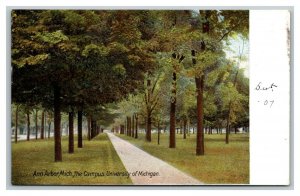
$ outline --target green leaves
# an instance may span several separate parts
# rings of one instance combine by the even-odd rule
[[[88,46],[87,44],[81,54],[83,55],[81,56],[88,57],[90,55],[94,55],[107,56],[109,52],[109,49],[107,48],[103,45],[89,44]]]
[[[124,76],[126,74],[126,70],[122,64],[116,64],[118,65],[114,65],[112,70],[118,75]]]
[[[41,64],[46,60],[48,59],[49,55],[50,54],[39,54],[34,56],[24,57],[21,58],[16,60],[14,60],[11,62],[19,67],[19,68],[24,66],[25,65],[36,65]]]
[[[69,40],[69,39],[66,35],[65,36],[61,30],[56,30],[58,31],[50,32],[46,32],[42,33],[38,32],[36,35],[36,38],[39,39],[44,42],[50,44],[55,44],[60,43],[60,42]]]
[[[171,94],[173,71],[177,74],[177,89],[176,96],[178,107],[182,112],[178,115],[191,115],[190,111],[196,109],[195,90],[195,77],[205,76],[204,93],[204,112],[206,116],[212,117],[224,112],[231,99],[237,109],[232,112],[242,111],[241,107],[245,108],[245,104],[247,97],[247,79],[239,76],[237,85],[233,86],[233,75],[236,69],[232,66],[225,66],[227,63],[223,41],[218,41],[224,36],[224,42],[230,36],[243,32],[248,28],[247,23],[240,20],[249,17],[243,12],[219,11],[211,10],[209,15],[204,15],[200,17],[198,12],[182,11],[177,10],[171,11],[129,10],[112,10],[108,11],[98,10],[37,10],[12,12],[12,58],[14,81],[14,94],[24,98],[24,94],[15,92],[29,92],[27,97],[35,97],[36,101],[48,106],[52,103],[53,95],[51,84],[58,83],[64,93],[64,104],[83,104],[91,113],[95,112],[99,105],[121,100],[129,95],[133,96],[128,100],[134,107],[126,107],[131,111],[145,113],[147,107],[158,113],[162,110],[168,117],[170,97],[175,96]],[[151,91],[148,106],[144,103],[137,104],[132,100],[136,98],[143,100],[145,91]],[[146,77],[152,81],[149,89],[142,87]],[[173,53],[186,57],[180,61],[171,57]],[[203,23],[209,23],[210,31],[207,33],[203,31]],[[196,51],[196,56],[191,56],[191,50]],[[240,28],[236,25],[246,25]]]
[[[111,53],[115,53],[117,54],[122,53],[126,53],[130,51],[129,48],[127,48],[124,44],[117,42],[113,42],[111,43],[110,43],[108,47]]]

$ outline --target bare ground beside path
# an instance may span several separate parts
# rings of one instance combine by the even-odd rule
[[[128,142],[118,137],[113,134],[108,132],[108,136],[112,143],[116,151],[123,163],[127,171],[131,174],[130,177],[134,185],[199,185],[203,183],[183,172],[179,170],[165,162],[155,157],[140,149]]]

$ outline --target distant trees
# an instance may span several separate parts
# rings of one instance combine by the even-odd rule
[[[156,22],[163,25],[157,25],[156,38],[152,42],[160,44],[159,51],[156,55],[161,61],[157,61],[166,68],[170,67],[167,72],[170,78],[169,85],[172,93],[168,94],[171,104],[170,109],[164,104],[161,106],[170,112],[170,147],[175,148],[175,133],[176,119],[181,119],[184,128],[183,137],[186,138],[187,121],[197,122],[197,140],[196,155],[204,155],[204,125],[211,130],[213,126],[219,131],[222,127],[227,127],[225,142],[228,143],[229,125],[238,124],[235,120],[239,121],[240,116],[244,122],[247,122],[248,94],[244,91],[248,92],[249,86],[244,83],[243,90],[235,88],[236,83],[235,76],[239,76],[243,78],[244,82],[248,80],[238,66],[241,63],[227,59],[225,51],[226,47],[232,42],[232,37],[237,37],[237,35],[247,38],[249,26],[249,11],[200,10],[199,12],[187,11],[167,11],[155,12],[156,16],[162,20]],[[177,86],[185,80],[187,85],[181,89]],[[169,60],[162,60],[168,55]],[[156,91],[162,91],[166,93],[163,88]],[[148,87],[152,83],[148,81]],[[191,81],[192,77],[195,81]],[[237,119],[235,115],[239,116]]]

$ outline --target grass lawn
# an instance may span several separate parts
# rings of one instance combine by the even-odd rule
[[[139,134],[139,139],[135,139],[124,135],[117,135],[120,137],[129,141],[138,147],[159,158],[205,183],[212,184],[249,184],[249,135],[240,133],[238,134],[230,134],[230,140],[229,144],[225,144],[225,134],[221,135],[214,134],[212,135],[205,135],[205,156],[196,156],[196,137],[193,133],[184,140],[183,135],[179,134],[176,135],[176,149],[172,149],[168,148],[169,142],[169,135],[167,134],[161,134],[161,138],[160,145],[157,145],[157,134],[152,134],[152,142],[146,142],[144,134]]]
[[[132,184],[131,180],[125,176],[114,176],[117,175],[123,175],[126,170],[108,138],[107,134],[101,134],[91,141],[84,141],[84,148],[80,149],[77,148],[77,138],[75,137],[75,154],[68,154],[68,137],[63,137],[62,141],[63,157],[63,161],[54,163],[54,143],[52,139],[25,141],[21,141],[16,144],[12,142],[12,184],[15,185],[100,185],[113,184],[117,185],[122,184]],[[114,175],[107,175],[106,171],[119,172]],[[53,175],[58,175],[59,172],[60,176],[50,176]],[[75,174],[82,175],[80,176],[75,176]]]

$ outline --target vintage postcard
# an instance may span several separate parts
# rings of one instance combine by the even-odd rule
[[[288,185],[290,181],[289,169],[290,97],[290,10],[206,9],[194,8],[184,10],[174,9],[164,10],[134,9],[130,10],[80,9],[19,9],[11,8],[10,13],[11,60],[9,65],[11,70],[11,162],[11,186],[28,185],[209,185]]]

